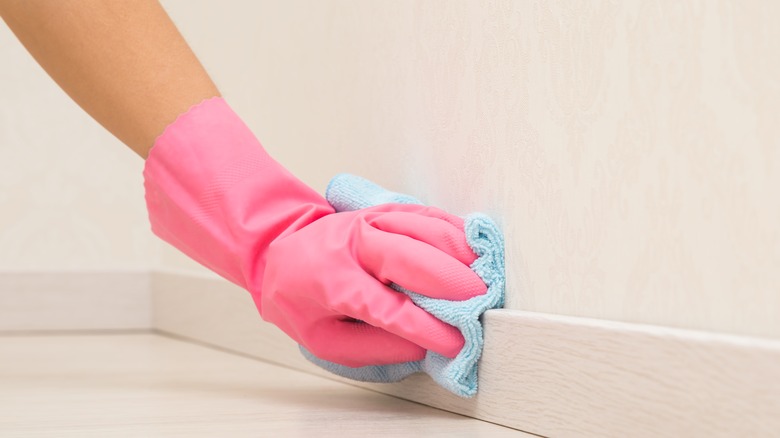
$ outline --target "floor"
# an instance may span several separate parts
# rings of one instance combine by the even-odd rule
[[[413,435],[471,437],[533,436],[515,430],[435,409],[326,379],[184,341],[154,334],[65,334],[0,336],[0,437],[20,436],[93,437],[223,436],[344,437],[354,436],[393,437]]]

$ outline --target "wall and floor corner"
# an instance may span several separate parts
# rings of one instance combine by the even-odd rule
[[[778,428],[780,308],[780,201],[772,188],[780,186],[779,60],[775,57],[780,7],[771,2],[468,2],[408,1],[381,3],[352,1],[233,2],[218,7],[211,2],[167,1],[163,3],[228,99],[275,157],[320,192],[333,174],[348,170],[456,213],[486,211],[501,221],[508,240],[508,310],[486,315],[487,340],[480,397],[468,402],[450,398],[421,378],[380,390],[543,435],[591,435],[767,432]],[[156,242],[147,230],[140,173],[142,163],[81,112],[42,72],[7,30],[0,28],[0,55],[11,68],[0,69],[0,211],[0,330],[75,328],[153,328],[296,367],[311,367],[299,358],[296,347],[258,319],[247,296]],[[34,311],[55,298],[60,287],[88,302],[109,289],[118,301],[106,298],[107,318],[89,320],[70,312],[52,311],[36,326]],[[56,315],[71,315],[73,322],[56,325]]]

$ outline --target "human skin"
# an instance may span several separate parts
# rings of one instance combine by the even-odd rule
[[[37,61],[65,92],[91,116],[121,141],[145,159],[156,138],[177,116],[204,99],[220,95],[218,89],[157,0],[0,0],[0,16]]]
[[[345,336],[311,343],[344,364],[380,364],[423,359],[427,348],[453,358],[464,345],[462,335],[387,287],[391,281],[401,285],[427,278],[421,291],[440,298],[466,299],[485,292],[485,285],[468,267],[476,257],[467,246],[460,219],[428,209],[412,212],[385,207],[371,223],[382,223],[398,232],[384,232],[363,220],[353,220],[363,212],[335,215],[327,202],[273,161],[229,107],[207,113],[207,117],[186,124],[188,109],[201,102],[200,111],[217,106],[220,93],[157,0],[0,0],[0,15],[49,75],[90,115],[144,159],[158,138],[162,141],[144,168],[148,212],[156,234],[218,272],[235,274],[227,277],[259,297],[261,288],[268,290],[266,308],[281,302],[269,318],[298,341],[297,333],[312,332],[318,320],[342,321],[340,313],[332,310],[341,304],[358,305],[342,312],[351,319],[374,323],[381,330],[350,324]],[[267,283],[261,273],[249,280],[244,276],[261,264],[265,253],[279,266],[289,266],[305,248],[317,249],[294,274],[301,272],[308,283],[300,283],[301,275],[284,276],[282,272]],[[328,252],[310,242],[323,242],[329,237],[336,237],[327,247],[341,264],[329,265]],[[364,293],[360,301],[345,298],[344,289]],[[366,347],[353,352],[354,342],[361,339],[374,348],[369,354]],[[423,252],[412,246],[421,244],[430,256],[415,262]],[[392,244],[394,238],[406,239],[410,245]],[[315,300],[324,312],[310,311]],[[308,238],[291,239],[304,229]],[[360,227],[368,229],[367,233],[350,233]],[[258,172],[244,173],[235,170],[252,168]],[[358,259],[356,247],[360,249],[365,259]],[[371,260],[376,269],[365,269]],[[204,204],[221,207],[207,210]],[[358,334],[379,334],[372,338]],[[275,253],[267,250],[274,243]]]

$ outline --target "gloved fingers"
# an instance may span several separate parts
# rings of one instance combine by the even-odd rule
[[[318,358],[350,367],[359,367],[371,365],[381,365],[394,364],[422,360],[425,356],[426,350],[418,345],[399,336],[364,322],[342,317],[326,319],[312,328],[317,333],[311,339],[307,339],[307,348]]]
[[[463,229],[463,221],[459,217],[451,215],[437,209],[426,208],[428,210],[417,213],[409,212],[391,212],[376,215],[368,220],[370,224],[379,229],[387,232],[409,236],[414,239],[428,244],[448,254],[464,264],[469,266],[476,260],[477,256],[471,249],[467,242]]]
[[[461,333],[457,328],[438,319],[413,303],[411,298],[384,285],[366,273],[365,278],[352,281],[339,300],[329,303],[329,308],[339,314],[360,320],[401,337],[427,350],[431,350],[453,359],[461,350],[465,341]]]
[[[370,212],[380,213],[399,212],[412,213],[438,219],[442,220],[449,223],[462,231],[464,227],[464,221],[461,217],[449,213],[439,208],[425,205],[417,204],[386,203],[377,205],[363,209],[363,211]]]
[[[391,282],[411,291],[433,298],[452,300],[465,300],[486,293],[487,287],[477,274],[460,261],[434,246],[405,235],[381,231],[366,223],[360,229],[361,237],[357,252],[358,261],[365,270],[379,280],[387,284]]]

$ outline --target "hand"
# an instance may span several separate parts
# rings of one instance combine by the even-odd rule
[[[417,205],[387,204],[362,210],[330,214],[287,236],[278,239],[269,246],[261,294],[261,313],[263,318],[275,324],[319,358],[351,367],[385,364],[421,360],[429,349],[448,357],[454,357],[463,347],[464,339],[456,328],[441,321],[415,305],[408,296],[389,287],[392,283],[426,296],[451,300],[464,300],[486,292],[486,286],[469,267],[476,257],[465,242],[462,219],[434,208]]]
[[[475,258],[465,240],[462,220],[437,209],[416,205],[391,204],[352,212],[336,213],[327,201],[274,161],[222,98],[212,98],[193,107],[165,129],[150,153],[144,171],[147,207],[153,232],[191,257],[251,293],[264,318],[274,323],[313,353],[332,362],[350,366],[384,364],[422,359],[427,348],[453,358],[461,349],[464,341],[457,329],[442,322],[413,304],[409,297],[388,287],[390,282],[431,297],[461,300],[486,291],[484,283],[467,267]]]

